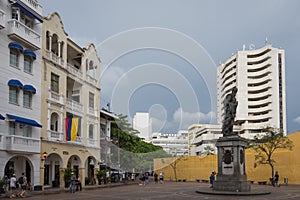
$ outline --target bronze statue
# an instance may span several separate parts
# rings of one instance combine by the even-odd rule
[[[236,114],[236,110],[238,103],[236,100],[236,97],[237,89],[235,86],[232,90],[232,93],[227,95],[226,96],[224,100],[224,115],[222,127],[222,132],[223,136],[226,136],[235,135],[233,131],[233,127],[234,121]]]

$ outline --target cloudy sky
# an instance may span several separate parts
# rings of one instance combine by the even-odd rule
[[[104,108],[110,102],[110,108],[113,112],[127,114],[130,120],[136,112],[149,112],[152,118],[153,131],[176,132],[180,129],[185,129],[193,123],[216,123],[216,67],[221,63],[227,60],[232,54],[241,49],[244,44],[248,48],[251,44],[258,48],[265,46],[266,40],[275,47],[282,48],[286,51],[286,60],[287,110],[288,134],[300,130],[300,106],[298,105],[300,64],[300,55],[298,47],[300,47],[300,0],[285,0],[217,1],[187,0],[88,0],[84,1],[80,0],[40,0],[44,16],[57,11],[61,17],[66,31],[71,39],[83,47],[92,42],[96,45],[98,53],[102,63],[101,70],[101,104]]]

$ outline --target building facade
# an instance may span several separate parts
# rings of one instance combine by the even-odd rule
[[[240,136],[247,138],[253,138],[255,135],[260,134],[263,127],[270,126],[282,129],[286,135],[286,100],[285,67],[285,54],[284,50],[272,47],[272,45],[268,44],[259,49],[242,50],[233,55],[224,63],[219,66],[217,70],[217,100],[218,124],[222,124],[223,117],[224,113],[223,102],[227,94],[231,93],[232,88],[236,87],[238,90],[236,97],[238,104],[235,121],[240,127]]]
[[[6,175],[10,177],[13,173],[19,178],[23,171],[33,186],[40,185],[40,150],[41,141],[40,139],[42,126],[40,121],[41,115],[41,71],[42,55],[41,51],[42,33],[42,25],[43,21],[41,5],[36,1],[17,0],[13,1],[5,0],[7,1],[0,1],[0,59],[1,63],[0,70],[0,94],[1,98],[0,111],[0,177]]]
[[[42,139],[41,152],[45,152],[47,156],[43,160],[41,170],[41,181],[45,187],[65,187],[64,173],[70,168],[82,180],[82,184],[94,184],[96,179],[96,171],[99,169],[100,157],[100,62],[94,45],[90,43],[87,47],[82,48],[70,39],[64,29],[62,21],[58,13],[53,13],[44,18],[42,34],[43,35],[42,50],[43,59],[42,62],[42,113],[41,120],[43,125],[41,136]]]
[[[172,134],[154,133],[152,134],[152,138],[151,142],[152,144],[157,146],[161,146],[165,152],[174,156],[184,156],[188,155],[188,133],[189,132],[181,130],[183,131],[180,131],[176,134]]]
[[[224,112],[223,103],[226,96],[232,92],[232,88],[236,87],[238,90],[236,97],[238,103],[235,120],[234,131],[242,137],[250,139],[259,134],[263,134],[262,128],[269,126],[282,129],[286,135],[286,108],[285,63],[285,54],[284,50],[272,47],[269,43],[260,49],[253,49],[239,51],[218,67],[217,72],[217,110],[217,114],[218,124],[195,125],[189,126],[189,155],[203,155],[208,153],[208,150],[217,154],[215,146],[216,140],[222,136],[222,123],[224,116]]]
[[[151,137],[152,129],[152,124],[149,115],[149,113],[137,112],[134,116],[133,118],[132,125],[134,129],[139,131],[138,137],[139,137],[147,141],[149,141]]]

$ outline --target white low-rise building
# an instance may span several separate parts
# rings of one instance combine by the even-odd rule
[[[181,156],[188,155],[188,132],[186,131],[180,131],[176,134],[172,134],[154,133],[152,135],[152,144],[157,146],[161,146],[163,149],[165,151],[170,154],[174,156]]]

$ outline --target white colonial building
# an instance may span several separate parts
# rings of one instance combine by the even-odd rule
[[[6,0],[0,2],[0,78],[0,99],[1,97],[0,111],[0,177],[6,175],[11,176],[14,172],[18,178],[24,171],[28,179],[32,185],[40,185],[40,178],[41,126],[41,77],[42,55],[41,51],[42,41],[42,25],[43,21],[41,5],[35,0]]]

